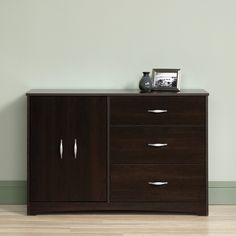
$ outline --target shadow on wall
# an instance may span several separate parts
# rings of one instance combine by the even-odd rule
[[[25,95],[21,95],[8,103],[4,103],[4,106],[0,107],[0,181],[9,180],[26,180],[26,171],[27,149],[27,99]]]

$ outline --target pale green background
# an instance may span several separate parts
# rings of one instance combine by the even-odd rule
[[[210,92],[209,103],[209,179],[213,181],[236,181],[236,156],[235,152],[236,140],[236,115],[235,102],[236,80],[235,71],[236,39],[236,0],[230,0],[0,0],[0,173],[0,180],[26,180],[26,101],[25,92],[32,88],[136,88],[142,71],[149,71],[154,67],[182,68],[182,88],[204,88]]]

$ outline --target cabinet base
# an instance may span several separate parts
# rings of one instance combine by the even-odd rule
[[[97,212],[113,211],[132,212],[148,212],[171,213],[194,214],[202,216],[208,216],[208,205],[201,202],[158,202],[160,203],[154,202],[136,202],[138,203],[131,202],[127,202],[123,203],[119,202],[114,202],[110,203],[104,202],[82,202],[84,203],[78,202],[30,202],[27,206],[27,215],[47,214],[56,213],[64,213]]]

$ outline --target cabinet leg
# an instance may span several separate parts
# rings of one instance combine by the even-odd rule
[[[27,207],[27,215],[30,216],[36,216],[37,214],[33,211],[31,211],[33,210],[29,208],[31,207]]]
[[[204,210],[197,212],[197,215],[202,216],[208,216],[209,214],[208,209],[204,209]]]

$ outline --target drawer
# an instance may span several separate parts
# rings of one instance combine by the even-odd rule
[[[124,163],[131,164],[139,163],[143,164],[147,163],[186,163],[190,164],[197,163],[204,163],[205,159],[205,128],[200,126],[198,127],[166,127],[156,126],[152,127],[112,127],[110,134],[110,152],[111,162],[114,164],[120,164]]]
[[[131,201],[140,202],[151,202],[149,201],[158,202],[186,202],[199,201],[203,201],[206,193],[205,182],[204,169],[202,165],[111,165],[111,201],[116,202],[127,202]]]
[[[172,96],[158,96],[146,97],[136,96],[118,97],[113,96],[115,97],[111,97],[110,105],[110,109],[111,125],[127,125],[131,124],[136,125],[148,124],[150,125],[154,124],[167,125],[169,124],[174,125],[205,125],[205,97],[197,96],[184,96],[180,97]]]

